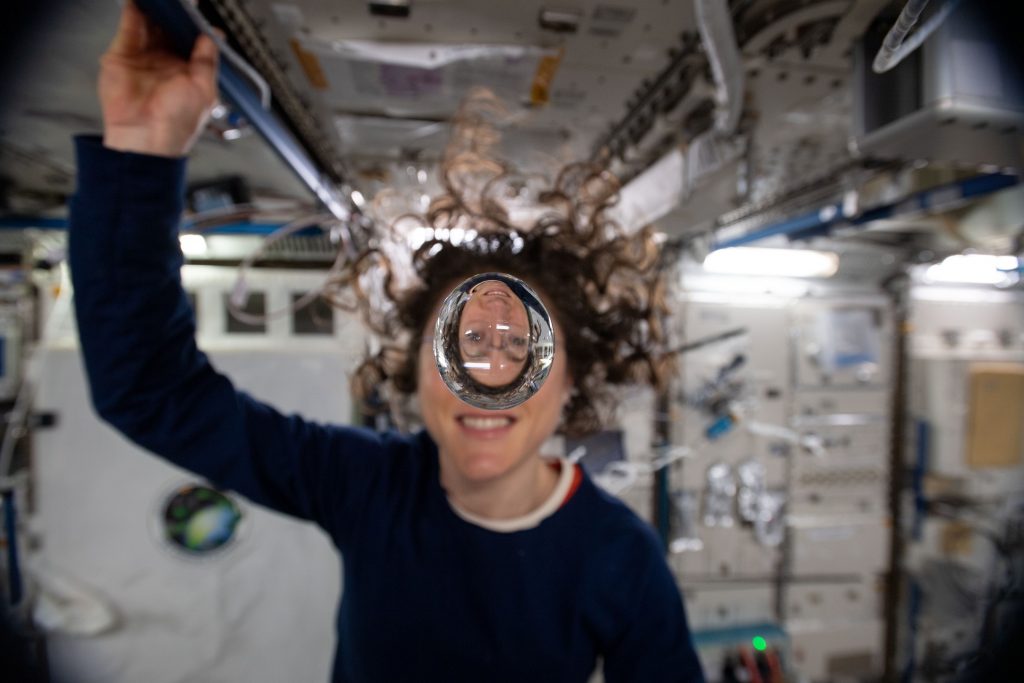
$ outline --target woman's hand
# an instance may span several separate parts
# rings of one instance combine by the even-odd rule
[[[100,58],[99,95],[103,113],[105,146],[118,150],[173,157],[186,155],[202,130],[217,99],[217,47],[206,34],[198,38],[188,61],[176,56],[159,29],[147,19],[131,0],[125,0],[117,33],[106,53]]]

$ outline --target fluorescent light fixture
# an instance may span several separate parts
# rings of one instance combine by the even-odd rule
[[[807,296],[811,291],[811,282],[805,279],[760,276],[748,277],[724,277],[714,274],[694,274],[683,276],[683,286],[688,291],[706,293],[713,298],[721,294],[731,295],[740,294],[751,296],[764,296],[797,298]],[[764,301],[760,300],[758,305],[764,305]]]
[[[929,266],[923,275],[926,283],[945,283],[991,285],[1009,285],[1018,281],[1019,262],[1017,256],[1002,256],[979,254],[962,254],[948,257],[940,263]]]
[[[196,234],[180,234],[179,239],[182,253],[187,257],[199,257],[206,254],[208,248],[206,240],[202,235]]]
[[[836,253],[810,250],[745,247],[733,247],[712,251],[705,259],[703,265],[705,271],[714,273],[738,275],[788,277],[814,277],[825,278],[833,276],[838,270],[839,259]]]

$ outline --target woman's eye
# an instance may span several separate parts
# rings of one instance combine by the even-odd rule
[[[521,336],[514,336],[509,338],[508,343],[508,353],[511,358],[516,361],[520,361],[524,360],[528,354],[528,339]]]
[[[470,358],[479,358],[486,354],[487,350],[484,335],[479,332],[472,330],[468,330],[463,334],[461,348],[463,354]]]

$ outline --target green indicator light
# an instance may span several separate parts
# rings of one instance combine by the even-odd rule
[[[767,643],[765,639],[761,636],[757,636],[752,639],[752,644],[755,650],[760,651],[764,651],[767,647]]]

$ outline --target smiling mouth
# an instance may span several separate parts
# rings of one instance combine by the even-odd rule
[[[461,416],[456,419],[461,425],[469,430],[485,432],[490,431],[501,430],[511,426],[515,421],[514,419],[506,416],[495,416],[491,417],[475,416]]]

